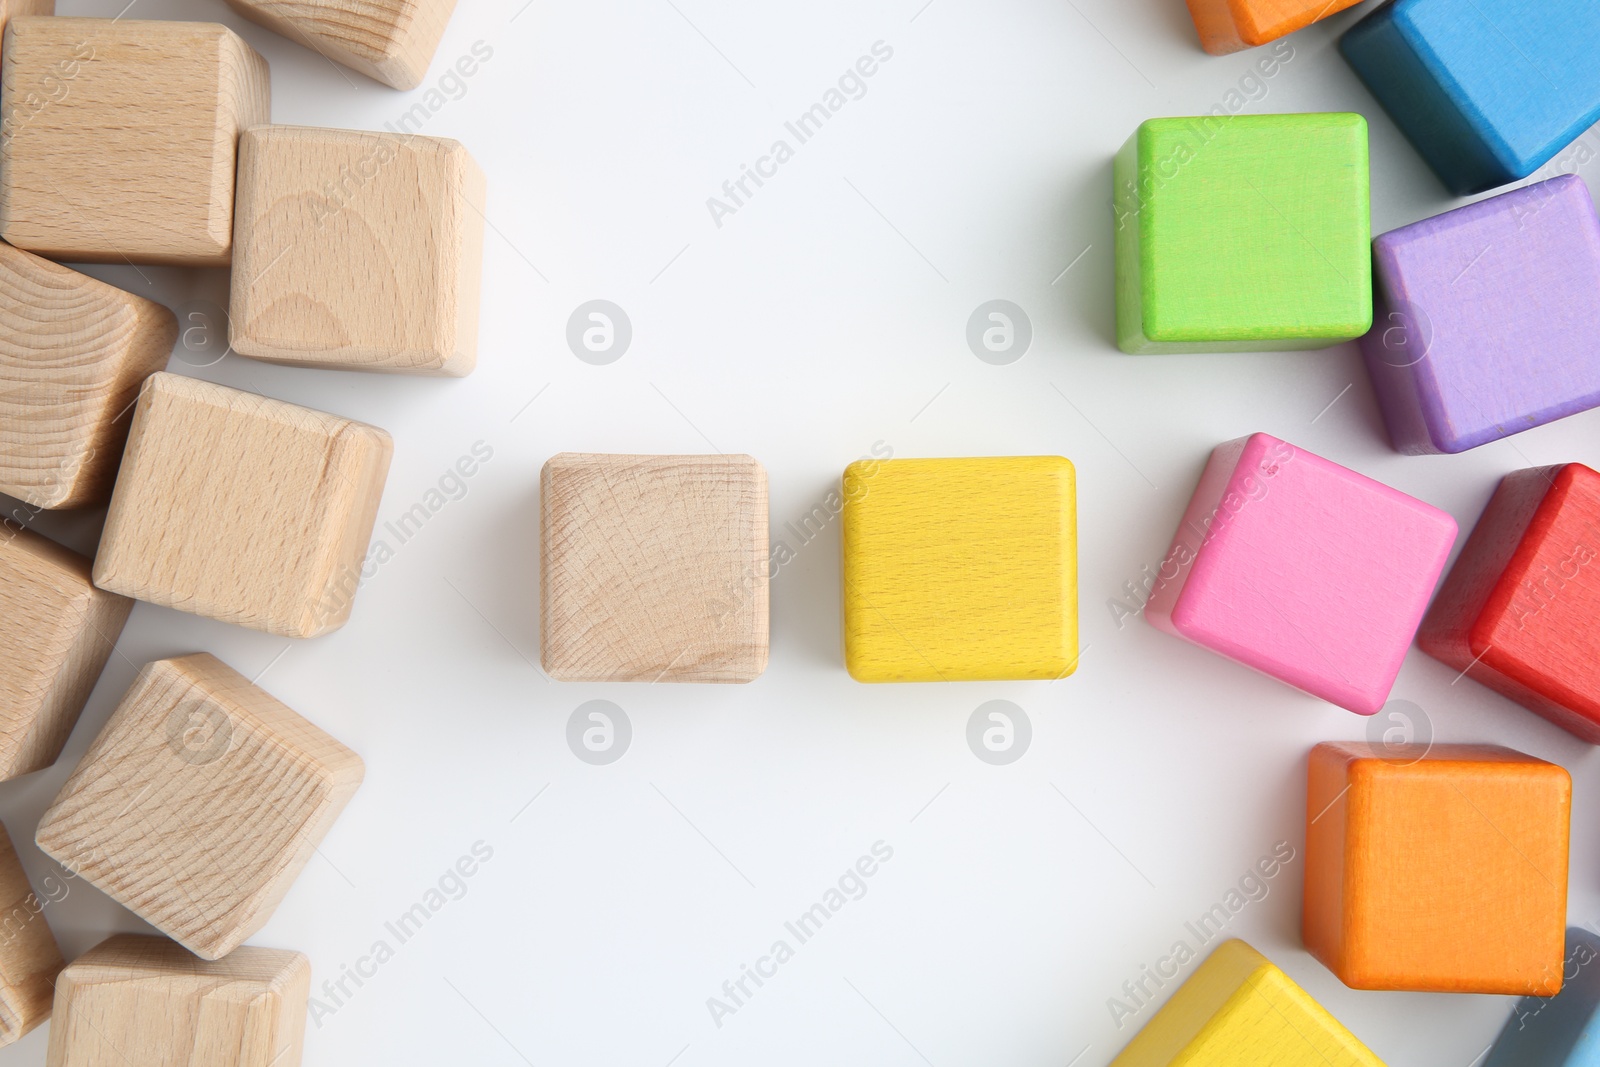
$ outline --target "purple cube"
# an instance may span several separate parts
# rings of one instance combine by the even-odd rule
[[[1600,216],[1582,179],[1563,175],[1383,234],[1374,240],[1375,320],[1361,347],[1395,447],[1408,454],[1457,453],[1600,405]]]

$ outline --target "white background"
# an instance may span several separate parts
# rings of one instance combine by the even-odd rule
[[[379,521],[398,519],[478,440],[494,457],[362,590],[347,628],[312,642],[292,642],[139,605],[59,764],[0,788],[0,811],[36,884],[57,869],[28,843],[39,816],[145,660],[213,651],[365,757],[367,781],[255,943],[308,952],[318,985],[358,959],[479,840],[494,850],[466,889],[306,1038],[306,1064],[800,1064],[1052,1067],[1107,1064],[1135,1029],[1115,1027],[1106,1003],[1281,840],[1303,848],[1305,755],[1318,740],[1366,737],[1368,723],[1132,621],[1119,629],[1106,603],[1162,555],[1210,448],[1264,430],[1444,507],[1470,528],[1501,474],[1535,464],[1600,460],[1600,414],[1587,414],[1455,457],[1403,458],[1390,449],[1354,346],[1289,355],[1123,356],[1112,338],[1111,157],[1142,119],[1222,104],[1260,55],[1205,56],[1180,0],[812,0],[784,5],[695,0],[461,0],[427,84],[481,40],[494,54],[423,130],[463,141],[490,175],[480,368],[469,379],[442,381],[275,367],[232,356],[195,374],[383,425],[397,444]],[[860,686],[841,669],[837,529],[803,548],[773,585],[771,667],[740,688],[548,683],[537,670],[537,471],[556,451],[750,452],[770,471],[774,535],[824,498],[844,466],[881,440],[899,456],[1061,453],[1080,476],[1082,668],[1060,683]],[[1510,999],[1348,991],[1299,946],[1299,858],[1230,927],[1278,962],[1390,1064],[1469,1067],[1509,1015]],[[1561,763],[1575,774],[1571,918],[1600,919],[1593,749],[1415,651],[1394,692],[1422,708],[1437,739],[1499,742]],[[1250,113],[1355,109],[1371,119],[1375,233],[1437,213],[1454,203],[1336,54],[1334,37],[1370,4],[1305,32]],[[127,17],[215,19],[231,24],[271,61],[276,122],[380,129],[422,97],[388,90],[237,18],[218,0],[137,0]],[[742,210],[716,227],[704,203],[881,39],[894,57]],[[705,1003],[880,839],[895,853],[853,901],[719,1029]],[[993,297],[1020,303],[1036,331],[1031,351],[1010,367],[980,363],[964,342],[968,315]],[[633,346],[608,367],[580,363],[563,340],[572,309],[595,297],[616,301],[633,320]],[[69,958],[139,921],[80,881],[46,912]],[[1009,767],[980,763],[965,741],[968,717],[989,699],[1014,700],[1032,720],[1032,747]],[[570,713],[593,698],[614,700],[632,720],[632,747],[609,767],[581,763],[565,742]],[[224,273],[93,267],[90,272],[173,305],[226,294]],[[42,515],[36,528],[92,551],[101,515]],[[0,1054],[4,1067],[44,1063],[43,1029]],[[62,13],[115,15],[126,0],[61,0]]]

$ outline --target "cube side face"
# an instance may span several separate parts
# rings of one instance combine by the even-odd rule
[[[1314,748],[1309,756],[1306,817],[1306,846],[1301,933],[1306,949],[1336,975],[1344,976],[1347,939],[1346,908],[1347,848],[1351,807],[1349,802],[1350,767],[1357,755],[1347,747],[1336,743],[1321,743]]]
[[[1579,1067],[1594,1063],[1600,1048],[1600,1019],[1596,1018],[1600,1003],[1600,939],[1587,929],[1568,928],[1562,992],[1553,998],[1526,996],[1514,1008],[1482,1067],[1523,1067],[1546,1064]]]
[[[1199,482],[1158,571],[1144,614],[1150,623],[1163,631],[1178,637],[1184,637],[1172,623],[1172,612],[1181,598],[1196,560],[1237,509],[1241,499],[1247,499],[1261,476],[1262,453],[1259,448],[1252,449],[1253,466],[1240,474],[1241,459],[1255,437],[1246,437],[1218,445],[1210,455]]]
[[[43,905],[33,892],[7,830],[0,825],[0,1046],[8,1045],[32,1030],[51,1015],[55,981],[65,962],[43,913]]]
[[[1075,471],[1061,456],[969,459],[898,459],[851,465],[843,481],[842,533],[845,658],[849,674],[863,682],[1059,679],[1076,669],[1078,652]]]
[[[1224,55],[1269,43],[1352,6],[1361,0],[1205,0],[1187,0],[1204,49],[1213,55]]]
[[[228,0],[231,6],[246,17],[314,49],[359,72],[398,89],[413,89],[422,82],[455,5],[455,0],[380,0],[363,3],[341,0],[320,4],[309,16],[301,0]]]

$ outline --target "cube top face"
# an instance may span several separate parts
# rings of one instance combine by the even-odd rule
[[[349,617],[352,598],[341,591],[362,566],[392,452],[392,441],[384,431],[352,420],[163,371],[147,380],[139,400],[93,575],[97,586],[123,595],[284,636],[308,637],[339,628]]]
[[[1212,54],[1226,54],[1269,43],[1354,5],[1361,0],[1187,0],[1204,48]]]
[[[863,460],[848,467],[843,478],[843,565],[846,665],[853,678],[866,682],[1057,679],[1076,670],[1078,652],[1075,470],[1064,457]]]
[[[1583,180],[1567,174],[1383,234],[1373,243],[1377,282],[1384,313],[1364,342],[1365,355],[1397,448],[1410,453],[1456,453],[1600,405],[1600,357],[1594,352],[1593,337],[1600,328],[1600,218]]]
[[[240,13],[343,64],[398,89],[413,89],[422,82],[457,0],[321,0],[310,9],[302,0],[227,0]]]
[[[29,17],[11,19],[5,31],[5,65],[0,70],[0,105],[5,152],[0,158],[0,235],[11,244],[58,259],[221,266],[230,262],[237,133],[243,126],[268,120],[269,76],[265,61],[228,28],[213,23]]]
[[[1179,529],[1168,559],[1188,570],[1182,581],[1167,584],[1152,599],[1146,614],[1153,625],[1359,714],[1373,714],[1383,707],[1455,541],[1457,526],[1449,514],[1272,436],[1257,434],[1217,448]]]
[[[128,410],[144,378],[164,368],[178,334],[176,319],[167,308],[10,246],[0,244],[0,421],[8,430],[0,439],[0,491],[42,508],[69,508],[101,503],[108,499],[129,423]]]
[[[1308,860],[1305,917],[1307,946],[1349,986],[1365,989],[1552,995],[1561,988],[1572,779],[1561,767],[1495,746],[1381,746],[1325,742],[1313,751],[1308,803]]]
[[[546,462],[541,479],[542,540],[541,641],[543,666],[553,679],[567,681],[749,682],[764,672],[768,657],[768,496],[765,470],[750,456],[648,456],[563,453]]]
[[[240,144],[236,242],[230,309],[232,345],[243,355],[287,364],[392,372],[460,376],[472,371],[476,361],[486,182],[482,171],[459,143],[441,138],[265,125],[244,132]]]
[[[184,1067],[225,1063],[239,1067],[295,1067],[300,1064],[311,969],[306,956],[293,952],[243,946],[215,963],[202,960],[164,938],[120,934],[101,943],[67,967],[59,976],[47,1063],[52,1067]]]
[[[41,820],[36,841],[47,854],[72,865],[89,882],[198,955],[211,960],[226,955],[264,924],[363,778],[363,763],[353,752],[211,656],[203,654],[148,664]]]
[[[1117,161],[1119,344],[1127,351],[1216,351],[1323,347],[1362,336],[1371,326],[1370,211],[1367,124],[1354,113],[1153,119],[1143,124]]]

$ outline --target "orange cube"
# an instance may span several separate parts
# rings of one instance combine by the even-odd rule
[[[1495,746],[1323,743],[1312,751],[1309,768],[1305,889],[1302,928],[1305,946],[1347,985],[1358,989],[1552,996],[1561,990],[1567,898],[1571,778],[1564,768]]]
[[[1222,55],[1271,42],[1354,5],[1361,0],[1187,0],[1191,15],[1197,27],[1203,48],[1211,54]]]

